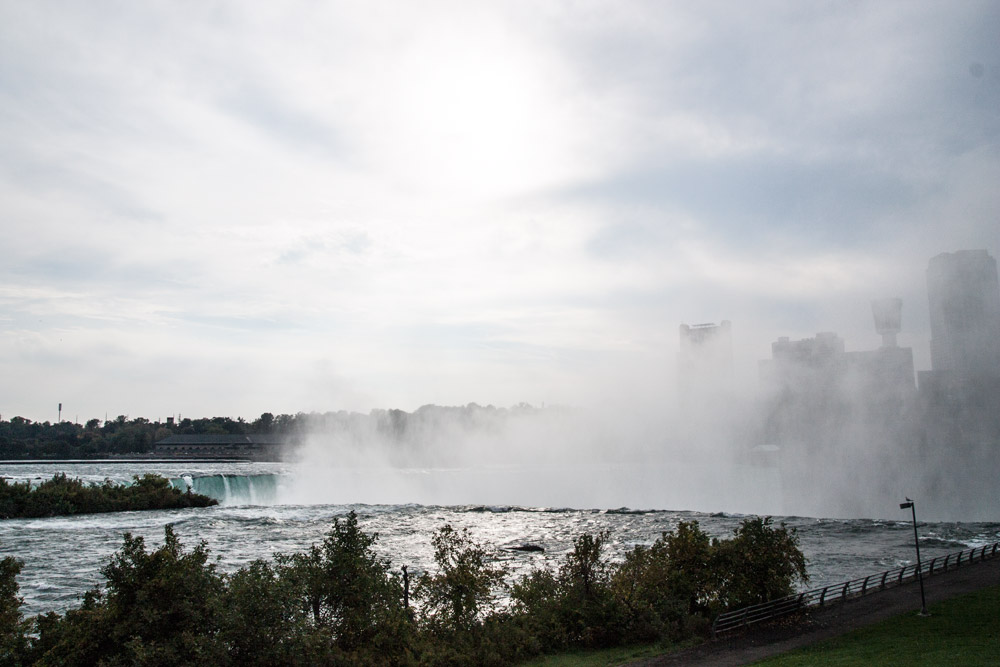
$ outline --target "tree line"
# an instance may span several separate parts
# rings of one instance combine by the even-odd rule
[[[168,419],[164,421],[152,421],[144,417],[130,418],[123,414],[109,420],[91,419],[83,424],[65,421],[55,423],[35,421],[19,416],[6,420],[0,419],[0,459],[83,459],[114,455],[140,454],[152,451],[156,442],[171,435],[274,435],[293,442],[307,433],[343,431],[359,434],[374,434],[397,440],[420,428],[428,428],[444,420],[467,427],[494,426],[508,418],[534,414],[540,410],[524,403],[508,408],[499,408],[471,403],[465,406],[451,407],[426,405],[411,413],[396,409],[375,409],[366,414],[344,411],[333,411],[322,413],[273,414],[267,411],[254,420],[225,417]]]
[[[695,521],[683,522],[648,546],[636,546],[618,563],[605,556],[608,534],[582,534],[555,570],[537,569],[511,582],[497,548],[475,539],[468,531],[445,525],[432,536],[435,568],[412,575],[375,552],[378,535],[364,533],[354,512],[336,520],[322,543],[301,552],[257,560],[231,574],[219,573],[204,543],[187,550],[168,525],[163,546],[148,551],[142,537],[124,536],[124,543],[101,570],[105,584],[86,593],[78,609],[23,618],[16,580],[22,564],[11,556],[0,560],[0,663],[14,665],[168,665],[197,663],[219,665],[508,665],[545,653],[647,642],[671,643],[708,633],[711,618],[719,612],[791,594],[797,581],[807,580],[805,561],[794,531],[767,518],[748,518],[727,538],[710,538]]]

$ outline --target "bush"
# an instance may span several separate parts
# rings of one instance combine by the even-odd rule
[[[186,553],[170,525],[165,528],[165,543],[158,549],[147,553],[143,538],[125,534],[123,546],[102,570],[107,583],[104,592],[95,589],[88,593],[81,608],[67,613],[62,619],[52,614],[39,622],[39,637],[36,648],[40,664],[92,665],[111,664],[171,665],[199,662],[206,664],[226,664],[226,654],[218,640],[217,601],[224,582],[213,565],[207,563],[208,553],[204,543]]]
[[[27,625],[23,619],[20,608],[24,600],[18,596],[19,589],[16,579],[22,568],[22,562],[10,556],[0,559],[0,665],[16,665],[21,664],[19,657],[25,654],[28,645],[27,630]]]
[[[735,531],[733,540],[714,540],[712,570],[716,580],[718,605],[724,608],[738,608],[761,603],[787,596],[794,592],[796,581],[807,582],[806,560],[798,545],[798,538],[794,530],[783,524],[775,528],[770,517],[747,518]]]
[[[406,630],[407,616],[402,604],[403,590],[398,576],[390,572],[389,560],[377,557],[373,549],[378,535],[367,535],[359,529],[357,515],[353,511],[342,521],[338,518],[321,546],[313,545],[306,553],[277,557],[280,567],[277,576],[283,587],[287,585],[300,613],[310,618],[316,642],[327,644],[341,654],[357,660],[364,660],[361,649],[368,653],[377,649],[397,658],[406,651]]]
[[[354,513],[336,520],[323,542],[295,555],[276,555],[273,563],[259,559],[229,576],[218,574],[203,543],[187,552],[167,525],[163,547],[147,552],[142,538],[125,535],[123,545],[103,569],[105,588],[88,591],[79,609],[32,618],[33,632],[21,617],[16,578],[21,563],[11,558],[0,559],[0,664],[79,665],[166,665],[196,663],[219,665],[506,665],[544,652],[686,638],[707,628],[713,611],[755,603],[789,594],[797,580],[806,580],[805,563],[794,531],[763,518],[746,519],[730,538],[711,540],[695,522],[683,522],[650,545],[633,547],[620,563],[611,563],[604,554],[609,534],[581,535],[555,571],[535,570],[506,587],[507,570],[494,547],[475,541],[468,532],[446,525],[432,536],[437,570],[421,574],[414,589],[415,610],[407,609],[401,579],[374,550],[378,536],[363,533]],[[149,479],[143,483],[156,491],[162,483]],[[509,605],[499,602],[503,592],[509,592]]]
[[[427,626],[437,632],[450,633],[468,632],[476,628],[487,615],[495,611],[498,595],[505,586],[506,568],[499,564],[495,548],[475,541],[466,529],[458,531],[446,524],[433,536],[434,558],[439,570],[436,574],[424,573],[418,580],[415,590],[415,597],[421,604],[422,618]]]

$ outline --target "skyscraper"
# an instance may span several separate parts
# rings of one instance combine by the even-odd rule
[[[680,325],[679,330],[678,373],[679,387],[682,398],[693,393],[699,398],[714,394],[717,399],[720,392],[728,389],[732,382],[733,370],[732,332],[731,321],[724,320],[718,325],[714,324]]]
[[[931,332],[931,362],[934,371],[950,371],[965,376],[1000,376],[1000,290],[996,260],[985,250],[964,250],[951,253],[943,253],[932,258],[928,264],[927,274]]]

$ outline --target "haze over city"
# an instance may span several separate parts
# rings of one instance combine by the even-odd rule
[[[468,404],[673,404],[678,325],[730,320],[737,384],[752,387],[773,340],[835,330],[852,350],[878,347],[869,302],[882,296],[903,298],[902,347],[912,348],[917,371],[931,368],[925,268],[938,253],[982,247],[997,257],[1000,202],[1000,5],[991,2],[751,3],[614,2],[132,3],[2,2],[0,6],[0,216],[0,415],[55,421],[59,402],[65,419],[227,415]]]

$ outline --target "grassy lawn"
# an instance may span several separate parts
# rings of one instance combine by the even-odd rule
[[[569,652],[540,657],[528,662],[523,663],[521,667],[608,667],[621,665],[643,659],[648,659],[700,643],[699,639],[691,639],[680,643],[671,645],[663,644],[649,644],[600,650]]]
[[[772,667],[788,667],[802,665],[916,665],[939,666],[1000,665],[1000,587],[994,587],[929,606],[930,617],[923,618],[914,613],[901,615],[872,626],[815,645],[754,664]]]

